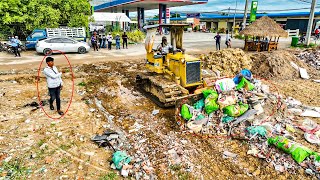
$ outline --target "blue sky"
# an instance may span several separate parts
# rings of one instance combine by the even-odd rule
[[[178,7],[170,8],[171,11],[208,11],[206,12],[218,11],[229,8],[234,9],[236,5],[236,0],[208,0],[207,4]],[[312,4],[308,3],[302,2],[298,0],[259,0],[258,3],[258,12],[262,12],[259,10],[270,10],[268,11],[276,10],[291,9],[306,8],[310,8]],[[245,0],[237,0],[238,4],[237,10],[238,9],[239,9],[243,10],[245,5]],[[157,14],[157,10],[146,11],[146,15],[152,15]],[[305,10],[301,10],[289,11],[291,12],[295,12],[299,11],[306,12],[310,10],[306,9],[303,9]],[[303,1],[307,1],[311,2],[311,0],[305,0]],[[319,7],[320,5],[320,1],[318,1]]]

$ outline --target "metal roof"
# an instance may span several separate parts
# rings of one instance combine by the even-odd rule
[[[271,18],[282,17],[300,17],[302,16],[308,18],[310,13],[308,12],[291,12],[289,13],[261,13],[257,14],[257,18],[264,17],[262,16],[267,16]],[[227,15],[215,14],[204,13],[200,13],[200,19],[204,20],[207,19],[232,19],[234,18],[234,14]],[[175,21],[179,21],[184,20],[188,17],[186,17],[186,13],[180,13],[181,17],[175,18],[170,18],[170,20]],[[242,14],[236,14],[235,17],[237,19],[242,19],[244,15]],[[315,12],[315,16],[320,16],[320,12]],[[150,21],[158,21],[158,19],[147,19]],[[248,19],[250,16],[250,14],[248,14]],[[177,12],[173,13],[171,14],[179,13]]]

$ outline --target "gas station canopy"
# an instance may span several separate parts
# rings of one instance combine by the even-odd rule
[[[121,12],[121,10],[128,10],[132,12],[137,11],[137,7],[144,8],[144,10],[150,10],[157,9],[159,8],[159,4],[162,4],[167,6],[167,8],[172,7],[190,5],[199,4],[203,4],[208,2],[208,0],[108,0],[110,1],[105,1],[100,4],[95,6],[94,9],[95,12]]]

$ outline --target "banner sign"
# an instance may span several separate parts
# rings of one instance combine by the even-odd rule
[[[250,22],[254,22],[256,20],[256,16],[258,4],[258,1],[257,0],[253,0],[251,6],[250,18]]]

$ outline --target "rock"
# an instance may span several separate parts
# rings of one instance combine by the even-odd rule
[[[48,164],[52,163],[53,161],[53,159],[52,158],[47,156],[46,158],[45,156],[45,163]]]
[[[249,173],[253,173],[254,172],[256,168],[252,166],[251,165],[248,169]]]
[[[152,111],[152,115],[154,116],[158,114],[160,111],[157,109],[156,109]]]
[[[125,177],[128,177],[129,173],[129,171],[127,170],[122,169],[121,171],[121,175]]]
[[[228,158],[229,157],[233,158],[237,157],[237,154],[232,153],[228,151],[224,151],[223,154],[223,158]]]
[[[259,176],[261,172],[260,169],[256,169],[258,170],[254,171],[253,175],[255,176]]]
[[[48,147],[47,143],[42,144],[39,148],[41,149],[39,150],[43,150],[47,148]]]
[[[114,163],[112,163],[110,167],[110,168],[115,169],[116,169],[116,167]]]
[[[4,162],[9,162],[12,158],[12,156],[10,156],[6,158],[5,157]]]

